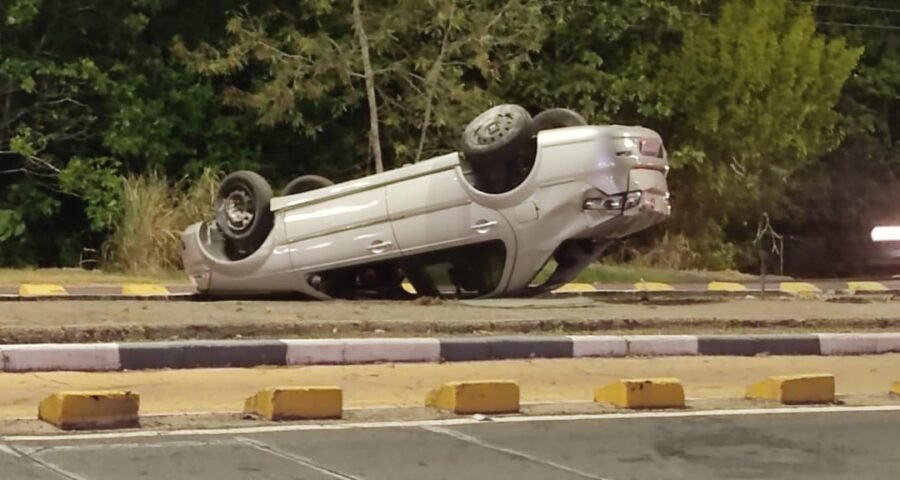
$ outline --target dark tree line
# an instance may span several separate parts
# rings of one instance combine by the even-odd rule
[[[780,0],[567,0],[330,0],[241,2],[230,0],[0,0],[0,265],[74,265],[87,247],[97,249],[122,222],[122,177],[158,173],[175,181],[199,177],[205,169],[255,168],[279,187],[297,174],[314,173],[344,180],[452,150],[463,125],[483,108],[498,102],[520,103],[533,112],[558,105],[576,109],[593,122],[636,123],[659,130],[667,140],[673,167],[671,177],[676,215],[665,225],[633,241],[650,246],[664,231],[684,239],[694,252],[691,267],[754,267],[752,240],[763,212],[786,237],[786,265],[791,273],[855,274],[868,260],[868,232],[875,223],[900,220],[900,52],[900,5],[890,0],[839,3]]]

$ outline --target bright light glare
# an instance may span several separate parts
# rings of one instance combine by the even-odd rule
[[[878,226],[873,229],[871,233],[871,239],[875,242],[900,241],[900,226]]]

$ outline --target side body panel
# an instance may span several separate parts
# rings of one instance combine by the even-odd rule
[[[501,239],[506,246],[507,254],[503,275],[499,288],[504,288],[513,264],[516,250],[516,237],[507,219],[498,211],[473,201],[463,186],[465,180],[459,167],[387,186],[388,210],[396,238],[404,257],[459,246]]]
[[[338,268],[371,261],[387,259],[401,255],[388,218],[385,196],[385,186],[332,199],[284,212],[284,225],[290,258],[296,270],[301,273]]]

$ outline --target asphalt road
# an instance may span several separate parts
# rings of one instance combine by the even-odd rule
[[[802,413],[762,415],[560,420],[437,426],[411,423],[401,427],[230,433],[214,435],[38,441],[7,440],[0,443],[0,477],[4,480],[82,479],[86,480],[155,479],[179,480],[278,479],[376,479],[393,480],[464,479],[469,480],[624,479],[896,479],[900,466],[900,412]]]

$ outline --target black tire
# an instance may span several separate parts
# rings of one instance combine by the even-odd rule
[[[534,117],[533,122],[533,126],[534,132],[550,129],[589,125],[583,116],[572,110],[564,108],[553,108],[543,111]]]
[[[294,178],[281,190],[281,195],[286,196],[313,190],[329,186],[334,185],[334,182],[324,177],[316,175],[305,175]]]
[[[461,150],[466,160],[475,167],[482,165],[508,161],[515,158],[531,139],[533,132],[531,115],[524,108],[518,105],[507,104],[494,107],[480,114],[468,124],[464,131],[461,142]]]
[[[269,233],[273,225],[273,215],[270,209],[270,201],[273,195],[272,189],[266,180],[257,173],[249,171],[238,171],[227,176],[221,183],[214,203],[217,226],[226,239],[254,249],[259,246]]]

